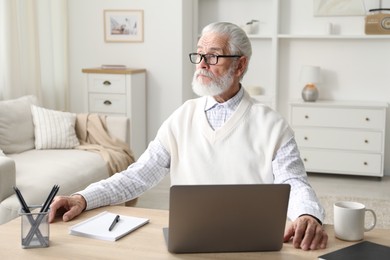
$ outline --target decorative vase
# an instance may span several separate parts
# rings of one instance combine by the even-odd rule
[[[242,26],[242,29],[248,34],[254,34],[258,33],[258,25],[259,21],[257,20],[252,20],[246,23],[246,24]]]
[[[309,102],[315,102],[318,98],[318,90],[314,84],[308,84],[303,88],[302,93],[302,97],[304,101]]]

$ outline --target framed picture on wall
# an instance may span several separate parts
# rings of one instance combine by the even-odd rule
[[[104,33],[106,42],[143,42],[144,38],[143,34],[144,29],[143,16],[143,10],[104,10]]]
[[[314,0],[314,16],[363,16],[366,14],[364,2],[365,0]]]

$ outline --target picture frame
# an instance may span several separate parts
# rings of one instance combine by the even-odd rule
[[[143,10],[104,10],[104,32],[105,42],[144,42],[144,31]]]
[[[364,0],[314,0],[313,5],[313,10],[314,16],[364,16],[366,13],[365,9]]]

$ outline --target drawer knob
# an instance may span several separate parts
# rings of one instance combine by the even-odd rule
[[[303,158],[303,161],[306,162],[308,161],[307,158]]]
[[[111,84],[111,82],[106,80],[106,81],[103,82],[103,85],[106,86],[110,86]]]
[[[308,139],[309,138],[305,136],[304,139],[305,140],[307,141]]]
[[[367,116],[365,119],[366,122],[369,122],[370,120],[369,116],[368,118]]]
[[[366,162],[362,163],[366,166],[369,164]]]
[[[370,142],[366,139],[364,142],[367,144]]]
[[[111,101],[107,100],[106,99],[103,103],[105,104],[103,105],[110,105],[113,103]]]
[[[305,115],[304,118],[307,119],[310,117],[307,115]]]

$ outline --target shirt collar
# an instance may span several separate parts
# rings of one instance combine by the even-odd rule
[[[206,101],[205,107],[205,111],[207,111],[217,106],[218,105],[222,105],[229,109],[235,110],[242,99],[244,94],[244,92],[243,88],[240,83],[240,89],[235,96],[234,96],[225,102],[221,103],[217,102],[212,96],[207,96]]]

